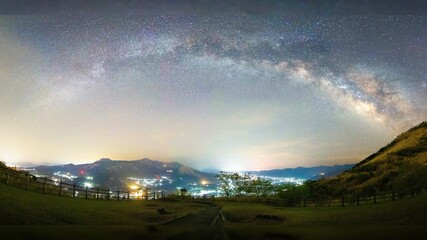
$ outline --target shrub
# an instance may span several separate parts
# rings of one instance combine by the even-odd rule
[[[294,184],[288,183],[284,184],[282,184],[277,187],[277,196],[281,198],[282,199],[287,201],[290,206],[294,205],[299,202],[300,202],[309,197],[310,193],[309,188],[306,184],[300,185],[299,186]]]
[[[417,155],[415,154],[420,153],[426,151],[427,151],[427,146],[425,146],[419,145],[421,146],[416,146],[403,149],[395,152],[396,155],[399,156],[407,156],[411,157]]]

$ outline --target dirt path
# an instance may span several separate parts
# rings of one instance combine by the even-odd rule
[[[225,233],[222,224],[222,219],[220,213],[220,207],[212,205],[205,210],[199,214],[189,215],[180,219],[170,222],[165,225],[169,225],[175,227],[181,226],[186,228],[188,230],[171,238],[171,240],[184,239],[192,239],[196,240],[200,239],[207,240],[227,240],[229,239]]]
[[[207,226],[212,225],[219,225],[221,222],[221,217],[219,212],[220,210],[218,206],[213,205],[208,207],[204,211],[198,214],[190,215],[188,215],[184,217],[168,223],[165,225],[203,225]]]

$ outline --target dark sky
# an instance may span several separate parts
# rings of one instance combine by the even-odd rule
[[[136,15],[214,15],[279,15],[283,16],[296,15],[332,15],[404,15],[425,14],[427,9],[425,0],[311,0],[0,0],[0,14],[46,14],[50,15],[54,14],[73,15],[77,14],[82,15]]]
[[[396,135],[427,118],[427,74],[427,22],[424,16],[375,16],[121,16],[4,16],[0,17],[0,128],[0,158],[10,164],[39,163],[74,163],[91,162],[102,157],[117,159],[137,159],[146,157],[166,161],[177,161],[199,168],[215,167],[231,170],[249,170],[304,166],[324,165],[357,162],[392,140]]]

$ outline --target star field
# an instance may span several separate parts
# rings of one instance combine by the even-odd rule
[[[209,167],[228,169],[262,169],[347,163],[359,161],[392,140],[394,136],[427,118],[427,76],[427,43],[426,18],[421,16],[283,17],[161,17],[116,17],[48,16],[7,17],[0,17],[0,47],[3,52],[0,58],[0,159],[13,163],[27,163],[90,162],[105,156],[114,159],[137,159],[145,157],[167,161],[178,161],[201,169]]]

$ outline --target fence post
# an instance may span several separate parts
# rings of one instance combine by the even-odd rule
[[[341,201],[342,199],[341,204],[341,206],[344,207],[344,203],[345,199],[343,195]]]
[[[97,187],[96,192],[96,199],[99,199],[99,187]]]
[[[85,194],[85,198],[88,199],[88,188],[86,185]]]
[[[62,180],[60,180],[59,189],[59,196],[62,196]]]
[[[120,190],[118,190],[117,193],[117,200],[120,200]]]
[[[360,198],[359,194],[357,194],[357,204],[359,207],[359,202]]]
[[[110,200],[110,189],[106,190],[108,191],[107,194],[107,200]]]
[[[76,183],[74,183],[73,186],[73,198],[77,197],[76,196]]]
[[[12,169],[8,168],[8,171],[6,184],[8,185],[10,180],[10,174],[11,170]]]
[[[130,193],[131,192],[127,191],[127,199],[129,202],[130,198]]]
[[[376,204],[376,193],[374,193],[373,198],[374,196],[373,202],[374,200],[374,204]]]
[[[414,196],[415,191],[414,190],[411,186],[410,191],[412,199]]]
[[[306,207],[306,199],[304,199],[303,202],[303,207]]]
[[[395,190],[393,187],[392,192],[392,199],[394,202],[395,198]]]
[[[26,190],[28,191],[29,190],[29,186],[30,176],[27,176]]]
[[[43,193],[46,194],[46,183],[47,179],[48,178],[44,177],[44,184],[43,189]]]

